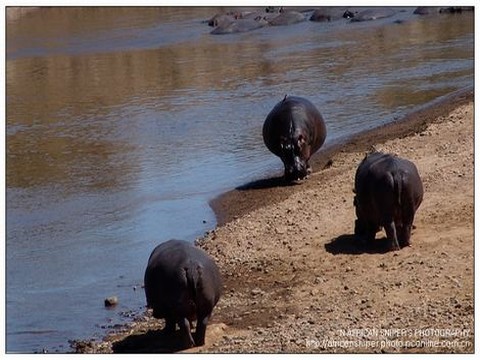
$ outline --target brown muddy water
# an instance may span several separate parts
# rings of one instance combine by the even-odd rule
[[[285,27],[269,27],[247,33],[221,36],[208,34],[211,30],[203,21],[218,12],[219,8],[126,8],[62,8],[43,8],[7,20],[6,71],[6,319],[6,352],[68,352],[68,339],[96,337],[144,309],[143,274],[149,254],[158,243],[173,237],[193,240],[217,224],[207,202],[220,193],[253,180],[282,174],[282,163],[264,147],[261,132],[264,119],[273,106],[287,94],[307,97],[316,104],[327,122],[327,143],[392,120],[427,102],[465,86],[473,86],[473,13],[426,16],[413,15],[414,8],[397,8],[394,17],[355,24],[342,19],[328,23],[305,22]],[[119,296],[119,305],[112,309],[104,308],[103,299],[112,295]]]

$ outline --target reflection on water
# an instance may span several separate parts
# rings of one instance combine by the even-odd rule
[[[203,21],[220,10],[212,8],[112,8],[42,8],[7,23],[7,177],[7,351],[34,351],[47,348],[66,352],[67,339],[103,334],[99,324],[109,326],[121,320],[120,311],[142,309],[145,303],[143,291],[132,291],[133,286],[141,284],[145,263],[152,248],[159,242],[172,237],[193,239],[216,225],[207,201],[221,191],[283,170],[281,162],[265,149],[260,131],[268,111],[287,93],[310,98],[324,115],[329,133],[327,142],[389,120],[421,104],[456,89],[473,84],[473,14],[419,17],[412,15],[413,8],[401,9],[394,18],[354,24],[341,21],[322,24],[307,22],[288,27],[264,28],[250,33],[214,37]],[[114,311],[103,309],[103,297],[118,294],[121,303]]]

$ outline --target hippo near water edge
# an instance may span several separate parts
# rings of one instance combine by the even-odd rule
[[[305,178],[311,170],[308,162],[310,158],[324,143],[327,133],[326,127],[322,116],[316,107],[308,100],[300,97],[290,96],[285,96],[285,98],[274,107],[268,115],[263,126],[263,135],[264,143],[271,152],[280,157],[284,165],[285,170],[284,174],[287,181],[291,181]]]
[[[186,348],[204,345],[206,328],[214,307],[220,298],[222,287],[221,275],[217,266],[209,255],[189,242],[180,240],[170,240],[157,246],[150,255],[144,278],[147,307],[152,308],[154,317],[158,319],[165,318],[165,334],[175,333],[176,324],[179,325],[183,343]],[[196,336],[192,337],[191,330],[192,322],[196,320]]]
[[[408,160],[395,156],[379,152],[375,152],[366,156],[360,164],[355,174],[354,205],[356,210],[355,235],[366,241],[374,241],[376,232],[383,226],[392,248],[399,249],[410,244],[410,236],[415,214],[423,199],[423,185],[416,166]]]

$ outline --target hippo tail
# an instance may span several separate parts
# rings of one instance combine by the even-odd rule
[[[402,199],[401,201],[402,195],[402,184],[403,180],[402,179],[402,175],[400,171],[396,171],[392,174],[393,176],[394,192],[396,209],[401,209],[402,203]]]
[[[185,268],[185,271],[187,283],[187,290],[191,299],[196,299],[197,297],[197,284],[199,283],[200,269],[195,266],[192,266]]]

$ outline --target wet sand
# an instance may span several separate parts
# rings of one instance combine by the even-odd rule
[[[220,226],[196,242],[216,259],[224,276],[225,285],[224,294],[216,308],[207,333],[206,345],[186,352],[251,353],[281,352],[366,353],[386,352],[401,353],[473,353],[473,273],[474,144],[473,89],[457,92],[387,125],[366,132],[319,152],[312,160],[313,173],[307,180],[292,186],[284,186],[280,178],[260,180],[231,191],[211,202]],[[425,196],[415,218],[412,245],[397,252],[385,251],[385,234],[380,232],[375,243],[367,247],[360,246],[353,237],[354,210],[352,189],[355,170],[367,151],[373,148],[411,159],[417,165],[424,184]],[[177,350],[170,340],[163,338],[159,331],[164,323],[154,320],[148,313],[141,315],[133,322],[107,335],[103,341],[78,341],[73,344],[75,351],[105,353],[112,352],[145,353]]]

